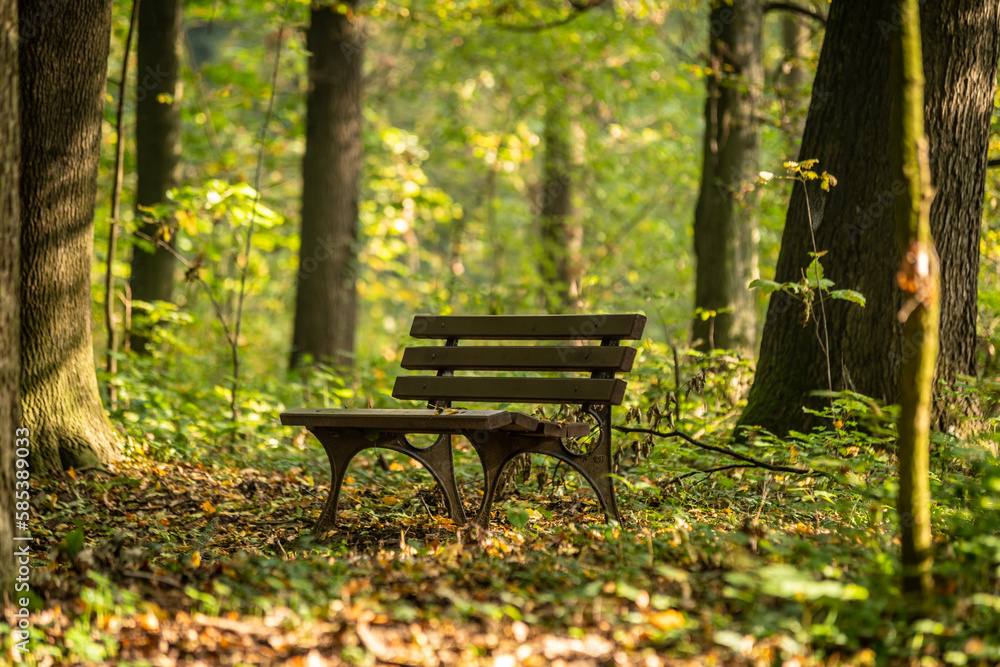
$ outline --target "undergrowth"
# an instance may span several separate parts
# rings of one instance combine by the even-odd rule
[[[360,664],[542,664],[556,659],[645,664],[996,664],[1000,651],[1000,472],[991,435],[978,442],[938,434],[933,444],[932,481],[936,595],[934,612],[926,618],[907,618],[899,589],[893,410],[858,395],[839,393],[820,415],[831,428],[777,438],[761,431],[742,446],[727,440],[751,371],[748,363],[728,354],[680,356],[678,369],[668,348],[643,342],[617,425],[681,432],[767,462],[809,469],[809,474],[778,473],[752,467],[697,473],[739,462],[680,440],[618,434],[618,491],[625,525],[605,525],[593,492],[573,472],[538,456],[511,476],[488,533],[452,524],[427,473],[399,454],[367,451],[354,460],[344,491],[340,526],[324,537],[311,534],[330,476],[323,449],[303,431],[279,426],[280,410],[300,406],[389,407],[395,359],[360,359],[353,379],[322,370],[279,380],[254,380],[243,392],[240,421],[230,422],[225,377],[214,386],[161,358],[126,358],[113,419],[128,443],[127,460],[109,473],[83,472],[33,488],[35,552],[31,660],[39,664],[192,661],[273,665],[288,660]],[[456,461],[468,515],[475,510],[481,478],[474,452],[460,447]],[[6,657],[25,659],[3,625]]]

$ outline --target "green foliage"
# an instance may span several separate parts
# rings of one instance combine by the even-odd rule
[[[236,647],[247,637],[291,660],[314,650],[355,663],[423,661],[380,654],[361,627],[417,628],[433,650],[467,650],[470,659],[494,658],[525,644],[539,657],[572,639],[621,651],[635,663],[665,655],[705,662],[838,660],[856,664],[993,662],[997,661],[1000,472],[994,435],[969,443],[940,435],[934,451],[933,488],[939,595],[936,615],[911,627],[896,613],[898,562],[893,408],[841,391],[815,417],[825,428],[780,439],[761,431],[745,446],[727,442],[751,378],[753,362],[722,350],[703,355],[686,350],[692,279],[689,224],[697,188],[704,70],[697,61],[707,33],[703,4],[607,2],[557,29],[526,33],[508,29],[565,19],[562,9],[540,4],[430,2],[366,5],[365,173],[359,210],[360,316],[355,366],[349,373],[306,363],[294,376],[285,373],[299,249],[297,230],[304,123],[306,3],[291,3],[258,209],[252,211],[252,179],[280,10],[274,3],[185,3],[199,60],[187,55],[183,112],[184,182],[164,205],[124,214],[127,230],[155,218],[188,264],[178,266],[177,304],[131,302],[131,326],[152,336],[148,357],[121,352],[111,419],[125,439],[128,459],[113,479],[59,479],[38,498],[39,538],[53,553],[34,583],[43,599],[30,637],[57,662],[109,662],[151,638],[215,632]],[[476,536],[442,518],[442,502],[425,472],[400,455],[365,452],[353,461],[342,499],[342,528],[322,544],[307,537],[329,478],[328,460],[312,438],[277,422],[287,407],[402,407],[389,393],[413,313],[537,311],[542,284],[535,254],[544,110],[550,95],[573,105],[574,201],[584,233],[584,307],[596,311],[642,310],[650,317],[618,424],[687,433],[771,463],[807,467],[815,474],[793,475],[745,467],[709,472],[733,460],[678,440],[616,435],[624,526],[604,526],[588,485],[552,461],[537,456],[505,489],[490,535]],[[1000,239],[987,217],[983,238],[982,321],[986,369],[996,368]],[[781,289],[803,301],[811,319],[818,299],[844,299],[864,306],[864,297],[824,278],[818,249],[799,282],[756,281],[762,295]],[[230,421],[231,355],[228,346],[242,267],[250,268],[241,340],[240,421]],[[787,192],[770,186],[762,202],[762,267],[774,265]],[[769,90],[764,164],[780,164],[789,150],[778,101]],[[472,511],[481,477],[473,451],[457,451],[458,477]],[[789,179],[829,189],[837,181],[807,161],[786,163]],[[101,545],[117,531],[145,555],[136,563]],[[117,75],[128,7],[117,4],[111,71]],[[1000,404],[1000,388],[988,377],[958,389]],[[109,163],[117,138],[105,131],[102,192],[110,191]],[[126,143],[126,197],[134,191],[134,149]],[[103,345],[103,293],[95,288],[96,339]],[[192,661],[217,659],[179,643],[170,646]],[[249,258],[243,251],[251,213],[258,224]],[[107,203],[99,196],[98,231],[106,235]],[[126,279],[128,242],[114,269]],[[99,250],[93,283],[100,286],[104,259]],[[987,210],[996,210],[997,185],[991,182]],[[766,70],[780,70],[780,57],[769,54]],[[259,655],[239,654],[232,662],[259,662]],[[561,408],[545,408],[548,416],[571,417]]]

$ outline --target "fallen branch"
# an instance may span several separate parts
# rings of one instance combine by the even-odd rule
[[[824,473],[808,469],[769,464],[726,448],[706,444],[698,441],[682,432],[675,430],[667,432],[656,431],[652,429],[624,427],[612,425],[612,429],[625,433],[640,433],[654,435],[661,438],[679,437],[691,444],[701,448],[723,454],[744,462],[749,465],[741,467],[757,467],[776,472],[784,472],[796,474],[805,474],[820,475]],[[698,472],[715,472],[714,471],[695,471]]]

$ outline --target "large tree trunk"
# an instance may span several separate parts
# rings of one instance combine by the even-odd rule
[[[19,266],[20,230],[19,181],[20,143],[18,115],[19,110],[17,41],[17,0],[0,0],[0,90],[4,91],[0,99],[0,588],[10,593],[15,575],[13,528],[15,476],[14,463],[15,438],[25,435],[15,430],[20,427],[19,406]]]
[[[572,199],[572,129],[566,111],[566,97],[550,94],[545,116],[544,139],[544,173],[538,209],[541,237],[538,260],[543,280],[542,294],[546,311],[554,313],[574,312],[579,309],[579,301],[582,265],[580,255],[583,238],[583,229],[575,215]]]
[[[362,166],[361,110],[364,21],[355,11],[359,3],[353,2],[345,15],[333,7],[313,5],[307,39],[310,54],[305,157],[303,161],[303,200],[301,242],[291,367],[295,367],[305,354],[318,362],[331,362],[345,366],[350,365],[353,352],[357,305],[356,272],[359,185]]]
[[[829,357],[820,349],[815,325],[822,326],[820,311],[803,327],[801,304],[779,291],[772,296],[764,331],[756,377],[740,425],[760,425],[778,434],[811,428],[815,420],[803,412],[803,405],[819,405],[810,393],[828,388],[827,359],[834,389],[851,389],[886,402],[897,400],[901,365],[915,350],[901,344],[902,328],[896,318],[902,300],[895,286],[898,253],[894,231],[893,200],[904,192],[903,183],[893,178],[890,160],[889,38],[892,30],[898,30],[888,2],[836,0],[832,3],[800,155],[820,160],[817,168],[833,173],[840,183],[828,194],[813,186],[793,188],[776,273],[777,282],[799,281],[812,251],[806,202],[806,189],[818,249],[829,251],[822,259],[825,275],[839,287],[858,290],[868,299],[866,308],[842,301],[825,302],[830,342]],[[1000,6],[975,0],[927,0],[922,5],[927,127],[931,152],[931,173],[938,192],[931,211],[931,227],[941,258],[941,338],[937,377],[951,383],[958,374],[974,374],[978,252],[990,122],[1000,44]],[[939,426],[946,425],[946,413],[939,409]]]
[[[697,263],[695,305],[697,312],[692,325],[692,338],[697,349],[729,348],[751,353],[754,349],[756,321],[754,296],[748,289],[749,283],[757,277],[757,264],[759,191],[755,188],[760,156],[760,130],[756,115],[759,111],[763,81],[761,38],[764,3],[760,0],[736,0],[731,3],[716,0],[711,4],[709,72],[706,77],[707,89],[701,187],[694,222],[694,244]]]
[[[182,2],[178,0],[148,0],[139,6],[137,56],[138,60],[136,141],[137,163],[137,192],[136,203],[140,206],[151,206],[164,201],[166,192],[178,185],[180,148],[180,41],[182,33]],[[144,301],[172,301],[175,267],[175,259],[168,249],[158,245],[152,254],[140,247],[134,246],[131,268],[131,299]],[[164,228],[168,229],[169,244],[173,244],[175,229],[170,229],[165,220],[142,225],[139,230],[141,237],[164,239]],[[140,353],[146,351],[146,331],[131,334],[131,347]]]
[[[112,12],[111,0],[81,0],[61,6],[46,22],[33,22],[49,8],[44,0],[22,0],[19,7],[21,33],[25,38],[20,42],[21,158],[21,406],[24,425],[31,430],[33,470],[42,473],[111,461],[119,452],[98,393],[92,345],[90,284],[94,234],[94,213]]]

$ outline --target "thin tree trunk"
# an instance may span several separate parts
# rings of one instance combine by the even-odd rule
[[[541,237],[538,261],[543,281],[542,296],[545,307],[551,313],[576,312],[579,308],[581,258],[580,254],[583,238],[583,231],[575,212],[572,200],[573,188],[572,130],[567,113],[565,96],[550,95],[545,117],[544,138],[545,147],[543,184],[538,197],[538,209]]]
[[[763,10],[762,0],[736,0],[731,3],[716,0],[711,4],[709,72],[706,77],[707,88],[701,188],[694,221],[694,244],[697,261],[695,307],[698,312],[692,323],[692,338],[697,349],[729,348],[747,352],[753,352],[756,336],[755,298],[747,286],[757,277],[757,264],[759,191],[755,188],[760,156],[760,132],[757,116],[760,106],[763,75],[761,39]]]
[[[810,29],[807,18],[795,13],[787,12],[781,16],[782,28],[782,38],[785,55],[779,89],[784,108],[785,115],[788,119],[787,132],[789,147],[789,154],[792,159],[796,159],[805,121],[805,97],[809,74],[806,60],[812,52],[810,42]]]
[[[306,148],[303,163],[303,198],[301,242],[291,367],[295,367],[306,354],[318,362],[332,362],[346,367],[352,363],[357,304],[356,277],[359,184],[362,166],[361,110],[364,19],[356,13],[358,2],[347,4],[347,13],[339,13],[335,7],[313,5],[307,39],[310,54],[307,111]]]
[[[137,116],[136,120],[137,184],[136,203],[140,206],[152,206],[164,201],[166,192],[178,185],[180,157],[180,55],[183,13],[181,0],[146,0],[139,7],[137,57]],[[138,245],[133,250],[130,285],[132,299],[143,301],[172,301],[176,261],[168,249],[158,246],[151,254]],[[176,231],[166,220],[143,224],[139,230],[141,237],[168,238],[173,245]],[[130,337],[131,347],[139,353],[145,352],[148,332],[136,331]]]
[[[16,438],[25,435],[16,431],[20,426],[19,391],[19,285],[20,273],[19,254],[20,242],[19,171],[20,155],[18,75],[18,16],[16,0],[0,0],[0,88],[4,93],[0,98],[0,588],[6,592],[11,591],[16,569],[14,561],[14,497],[15,483],[14,454]]]
[[[825,273],[838,287],[858,290],[868,299],[866,308],[840,301],[826,301],[830,342],[829,358],[834,389],[851,389],[889,403],[897,401],[902,363],[915,353],[911,345],[902,344],[902,328],[895,316],[903,303],[895,284],[897,248],[893,210],[894,198],[904,192],[904,183],[893,177],[890,155],[889,37],[897,27],[888,3],[833,0],[800,153],[801,157],[819,159],[818,168],[834,174],[840,183],[827,194],[815,186],[793,188],[775,278],[779,282],[798,281],[811,258],[810,214]],[[932,178],[939,190],[931,210],[931,226],[941,261],[941,344],[936,377],[951,384],[959,374],[974,375],[978,254],[990,122],[1000,46],[1000,5],[972,0],[926,0],[921,6],[926,84],[926,111]],[[802,305],[781,291],[772,295],[765,325],[756,375],[740,425],[757,425],[782,435],[790,429],[807,430],[817,421],[801,409],[806,405],[821,407],[810,394],[827,388],[827,358],[820,349],[812,321],[802,326]],[[946,425],[949,413],[938,408],[938,426]]]
[[[907,300],[899,319],[905,319],[904,340],[913,344],[914,352],[904,360],[901,371],[897,450],[899,461],[899,492],[897,504],[900,519],[904,591],[912,596],[918,610],[929,604],[933,590],[932,572],[933,549],[931,528],[929,474],[929,437],[935,369],[938,349],[939,291],[938,258],[930,230],[930,208],[934,195],[931,183],[927,142],[924,132],[924,77],[918,0],[897,0],[901,26],[892,39],[893,151],[895,178],[905,184],[905,192],[895,199],[896,233],[903,261],[898,280]]]
[[[20,41],[21,149],[21,404],[23,423],[31,432],[33,470],[40,473],[108,462],[118,455],[118,447],[98,394],[92,345],[90,285],[94,235],[93,223],[112,11],[111,0],[81,0],[63,5],[45,22],[32,20],[52,8],[43,0],[22,0],[19,6]]]

